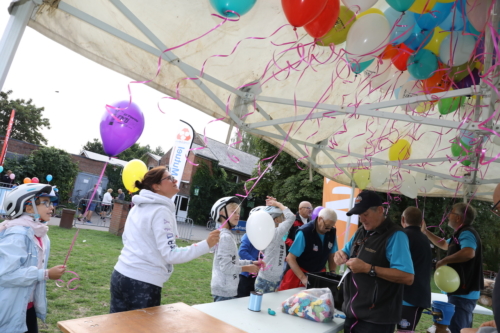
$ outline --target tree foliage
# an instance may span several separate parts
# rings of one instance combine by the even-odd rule
[[[191,187],[190,199],[188,216],[193,219],[194,223],[202,225],[206,224],[213,204],[220,198],[227,196],[233,196],[237,193],[242,193],[243,187],[243,183],[235,183],[230,180],[226,171],[215,163],[214,162],[210,168],[205,162],[201,162],[197,168],[192,179],[192,183],[197,185]],[[199,187],[199,193],[197,197],[194,193],[196,187]],[[242,205],[242,208],[245,209],[246,205]],[[242,212],[242,217],[246,212]]]
[[[68,200],[76,177],[79,171],[78,164],[73,161],[68,153],[62,150],[52,147],[42,147],[34,151],[27,157],[23,157],[18,160],[14,159],[6,159],[4,165],[4,170],[11,170],[16,176],[15,182],[22,183],[25,177],[32,178],[37,177],[41,183],[46,183],[46,176],[50,174],[53,178],[50,184],[58,186],[60,198],[63,201]]]
[[[323,176],[313,171],[312,181],[310,181],[310,172],[306,165],[300,164],[301,170],[297,164],[296,159],[291,156],[286,152],[282,151],[266,174],[260,180],[253,191],[253,195],[262,199],[269,195],[276,197],[281,202],[285,205],[293,209],[297,209],[301,201],[309,201],[314,206],[320,206],[322,203]],[[245,151],[253,154],[261,159],[277,155],[279,149],[271,144],[259,138],[245,134],[240,148]],[[260,170],[263,172],[272,159],[261,162]],[[257,168],[254,172],[253,177],[259,176]]]
[[[5,92],[0,92],[0,133],[5,134],[7,129],[12,109],[16,110],[14,121],[14,123],[11,134],[11,138],[39,145],[43,144],[47,144],[47,139],[42,135],[41,131],[44,127],[50,129],[50,123],[48,118],[43,118],[44,107],[39,108],[32,104],[32,100],[17,99],[15,100],[9,99],[9,95],[11,95],[13,91],[9,91]]]

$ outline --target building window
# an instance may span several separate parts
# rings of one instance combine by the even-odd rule
[[[188,207],[188,205],[189,199],[186,197],[182,197],[181,200],[180,210],[183,211],[187,211]]]

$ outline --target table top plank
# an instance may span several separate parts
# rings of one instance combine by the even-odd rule
[[[175,303],[173,304],[165,305],[143,309],[111,314],[61,321],[57,323],[60,330],[65,333],[135,333],[139,332],[144,333],[170,332],[181,333],[196,333],[200,332],[215,333],[239,333],[246,332],[217,319],[183,303]]]
[[[327,333],[335,333],[343,330],[344,319],[334,318],[333,322],[329,323],[320,323],[290,315],[282,312],[281,307],[282,302],[291,296],[301,291],[305,290],[305,288],[296,288],[289,290],[265,294],[264,293],[260,312],[255,312],[248,310],[249,297],[246,297],[225,301],[195,305],[193,307],[234,326],[249,332],[269,333],[284,332],[304,332]],[[275,316],[268,315],[268,307],[276,312]],[[336,313],[343,314],[342,312],[336,310]]]

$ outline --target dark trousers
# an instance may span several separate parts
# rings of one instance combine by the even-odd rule
[[[452,333],[460,333],[460,330],[464,328],[471,328],[473,319],[473,311],[476,305],[477,300],[473,300],[467,299],[461,297],[453,296],[448,296],[448,302],[455,305],[455,312],[451,320],[449,328]]]
[[[255,291],[255,283],[256,277],[246,276],[240,274],[239,277],[239,281],[237,295],[236,297],[240,298],[241,297],[248,297],[252,291]]]
[[[395,328],[395,324],[377,324],[371,323],[361,320],[357,320],[354,318],[346,318],[344,325],[344,333],[394,333]]]
[[[35,308],[33,307],[32,307],[26,311],[26,321],[27,329],[28,329],[26,333],[38,333],[38,326]]]
[[[129,278],[114,270],[111,277],[110,291],[111,295],[110,308],[110,313],[114,313],[133,310],[146,308],[160,305],[161,301],[161,294],[162,288],[148,283]]]
[[[417,326],[423,312],[424,308],[407,306],[403,305],[402,313],[402,317],[401,321],[397,324],[398,332],[414,332]]]

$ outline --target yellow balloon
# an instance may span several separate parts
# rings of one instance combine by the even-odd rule
[[[435,271],[434,276],[434,280],[437,287],[441,290],[445,292],[450,293],[455,292],[459,288],[460,284],[460,278],[457,272],[452,267],[446,266],[441,266]]]
[[[409,11],[414,12],[420,14],[427,13],[431,12],[432,8],[433,8],[437,1],[438,0],[416,0],[413,4],[409,9]]]
[[[431,102],[421,102],[417,107],[415,111],[419,113],[424,113],[432,109],[433,105],[433,103]]]
[[[327,47],[331,44],[338,45],[346,41],[347,35],[352,25],[356,20],[356,15],[350,10],[344,6],[340,6],[339,16],[335,25],[325,36],[315,42],[321,46],[327,46]]]
[[[363,16],[369,14],[377,14],[384,15],[384,13],[380,10],[376,8],[371,8],[357,15],[357,19],[358,19]]]
[[[145,174],[149,171],[146,165],[142,160],[135,159],[128,162],[124,168],[122,174],[122,180],[124,185],[127,190],[131,193],[135,192],[139,190],[135,185],[136,180],[142,181]]]
[[[409,159],[411,155],[411,147],[410,143],[406,140],[404,139],[400,139],[390,147],[389,152],[389,161],[405,160]]]
[[[442,29],[438,27],[437,26],[434,30],[433,35],[431,39],[427,45],[423,48],[432,52],[437,56],[439,56],[439,51],[441,43],[445,37],[446,37],[451,34],[450,33],[449,31],[445,31]]]
[[[362,190],[366,188],[370,182],[370,171],[365,169],[358,169],[353,171],[353,178],[357,186],[360,190]]]

